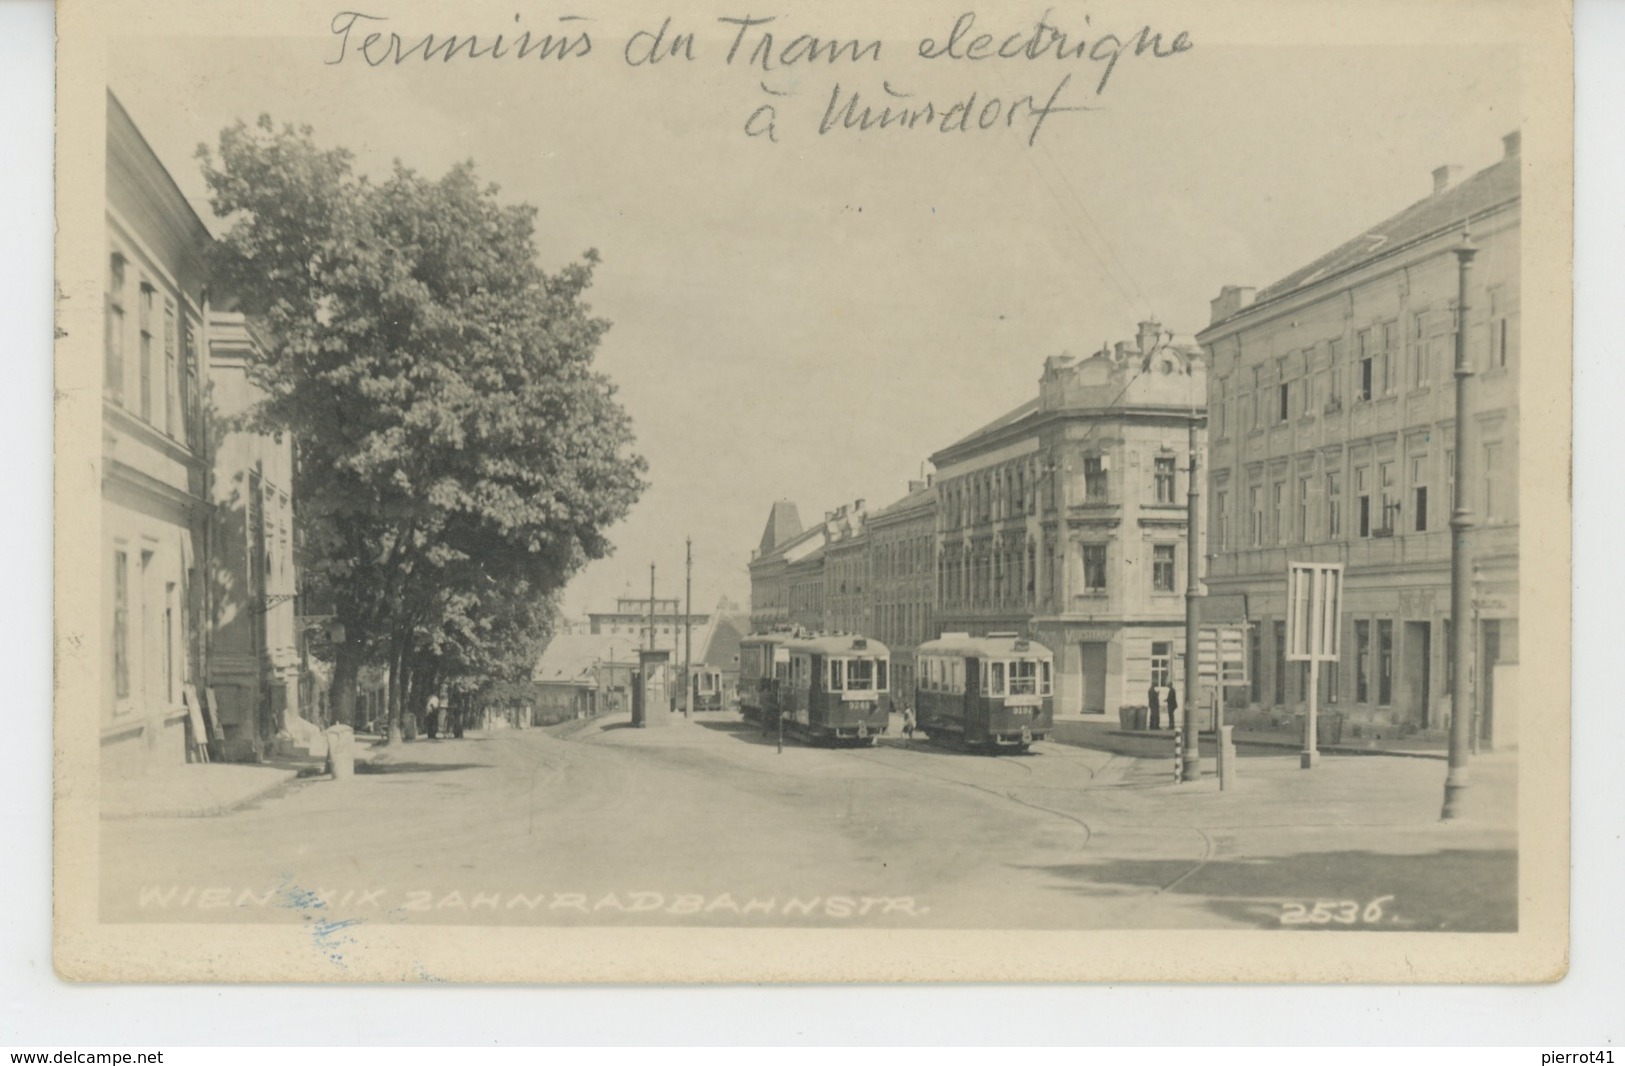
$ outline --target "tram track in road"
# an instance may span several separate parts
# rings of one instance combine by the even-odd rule
[[[1079,850],[1086,849],[1096,832],[1090,824],[1078,816],[1020,798],[1012,791],[981,784],[950,775],[932,772],[920,767],[907,765],[897,761],[880,758],[886,749],[857,749],[839,748],[834,750],[865,762],[874,763],[978,791],[1014,804],[1071,822],[1083,831],[1084,838]],[[1021,765],[1028,777],[1032,777],[1032,767]],[[1004,756],[997,759],[1014,761],[1010,757]]]

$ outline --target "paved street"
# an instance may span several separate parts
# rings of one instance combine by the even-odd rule
[[[300,779],[228,815],[103,821],[103,913],[107,921],[284,921],[592,925],[609,924],[1061,928],[1241,928],[1503,930],[1517,926],[1512,764],[1488,763],[1477,772],[1482,816],[1469,823],[1437,822],[1445,764],[1433,760],[1329,755],[1315,772],[1299,771],[1295,754],[1244,758],[1237,788],[1220,793],[1215,780],[1175,787],[1170,762],[1049,743],[1024,756],[979,757],[887,736],[876,749],[778,748],[729,713],[642,731],[616,719],[403,744],[348,781]]]

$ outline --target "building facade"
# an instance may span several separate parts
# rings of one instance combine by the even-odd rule
[[[870,545],[863,500],[859,499],[850,509],[844,505],[826,519],[829,531],[824,553],[824,608],[822,624],[818,628],[829,632],[867,634],[871,631],[872,582],[870,578]]]
[[[1184,648],[1189,448],[1193,430],[1199,450],[1205,441],[1206,361],[1195,344],[1170,343],[1156,322],[1144,322],[1135,342],[1122,342],[1081,360],[1064,354],[1047,359],[1037,397],[933,456],[939,493],[936,632],[1016,632],[1031,636],[1055,652],[1057,715],[1105,714],[1126,703],[1142,703],[1153,680],[1175,682]]]
[[[312,741],[313,725],[301,719],[301,636],[296,618],[298,581],[293,500],[294,446],[289,436],[234,431],[221,434],[213,458],[209,585],[211,643],[207,674],[223,736],[222,753],[229,759],[254,759],[267,751],[280,734]],[[215,311],[209,317],[210,397],[214,413],[223,420],[249,410],[261,396],[246,372],[258,341],[241,313]]]
[[[912,699],[915,675],[914,657],[917,646],[932,635],[936,581],[936,558],[937,490],[932,480],[910,481],[907,496],[869,515],[867,528],[870,559],[871,633],[890,649],[894,692]]]
[[[1511,679],[1516,671],[1518,599],[1519,154],[1517,133],[1507,136],[1501,161],[1462,181],[1452,166],[1435,171],[1433,194],[1261,292],[1229,285],[1213,303],[1212,322],[1198,337],[1210,355],[1212,428],[1207,615],[1247,621],[1251,629],[1251,688],[1233,698],[1249,717],[1277,720],[1302,712],[1307,698],[1307,667],[1285,661],[1285,573],[1290,560],[1341,562],[1345,567],[1341,661],[1321,670],[1321,706],[1341,713],[1357,732],[1444,730],[1449,709],[1450,522],[1456,465],[1454,356],[1458,284],[1457,248],[1467,230],[1477,251],[1471,269],[1467,320],[1471,458],[1463,491],[1478,526],[1471,538],[1474,566],[1477,732],[1486,743],[1508,743],[1515,734]]]
[[[207,315],[204,259],[210,235],[118,101],[107,94],[107,243],[105,267],[103,440],[100,518],[102,535],[104,656],[100,721],[104,769],[114,773],[160,763],[182,763],[187,759],[188,695],[201,687],[206,656],[204,568],[209,508],[207,442],[200,386]]]
[[[763,632],[789,624],[789,596],[785,570],[795,550],[793,543],[803,545],[804,550],[812,550],[807,543],[812,535],[804,530],[795,503],[781,499],[773,504],[758,547],[752,554],[748,569],[751,587],[750,615],[752,631]]]
[[[711,615],[702,613],[684,613],[680,599],[670,598],[642,599],[624,596],[617,599],[614,611],[588,613],[590,634],[622,637],[640,648],[664,649],[673,653],[677,661],[681,661],[683,639],[686,627],[698,628],[708,623]]]

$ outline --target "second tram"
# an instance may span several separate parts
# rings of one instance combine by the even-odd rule
[[[775,664],[778,712],[786,729],[816,741],[873,745],[888,727],[889,650],[877,640],[851,634],[796,636],[784,641],[785,661]]]
[[[995,633],[981,638],[962,633],[950,633],[919,646],[916,656],[915,708],[918,724],[933,741],[957,744],[976,750],[1016,749],[1024,751],[1035,741],[1044,740],[1053,726],[1053,655],[1042,645],[1013,633]]]

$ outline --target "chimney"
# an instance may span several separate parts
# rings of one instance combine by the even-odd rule
[[[1515,130],[1503,136],[1504,158],[1510,158],[1518,156],[1521,151],[1521,130]]]
[[[1129,346],[1127,341],[1118,341],[1115,345],[1114,357],[1117,362],[1122,362],[1127,359]]]
[[[908,481],[908,493],[910,494],[921,491],[927,487],[927,482],[919,480],[911,480]]]
[[[1156,344],[1161,332],[1160,322],[1153,320],[1138,322],[1138,329],[1137,340],[1139,352],[1144,355],[1150,353]]]
[[[853,513],[863,512],[865,501],[863,498],[858,498],[853,505]]]
[[[927,473],[925,483],[926,487],[931,487],[934,483],[934,473]]]
[[[1463,168],[1459,165],[1450,164],[1437,167],[1432,171],[1433,183],[1433,194],[1436,195],[1447,190],[1457,184]]]
[[[1220,294],[1210,301],[1210,324],[1220,322],[1252,304],[1257,291],[1256,287],[1248,286],[1227,285],[1222,287]]]

